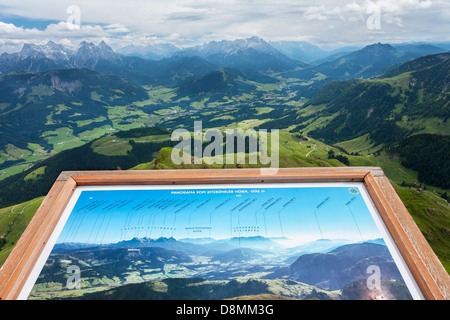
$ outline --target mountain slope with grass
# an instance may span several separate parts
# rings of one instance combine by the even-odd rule
[[[391,69],[407,61],[418,57],[419,55],[408,52],[401,52],[397,50],[389,44],[376,43],[365,47],[362,49],[348,54],[333,61],[321,64],[315,68],[317,71],[327,75],[336,79],[367,78],[371,78],[382,75]]]
[[[349,153],[360,153],[367,154],[374,153],[403,140],[412,135],[425,133],[445,135],[450,134],[450,122],[448,121],[450,113],[450,90],[448,84],[450,80],[450,52],[424,57],[408,62],[382,77],[370,80],[354,79],[343,81],[334,81],[322,87],[316,95],[301,106],[287,110],[280,116],[270,119],[263,124],[264,128],[277,127],[300,132],[325,143],[333,145],[344,150]]]
[[[450,189],[450,136],[430,134],[419,134],[411,136],[390,148],[390,152],[398,154],[403,165],[418,172],[418,179],[424,183],[436,185],[445,189]]]
[[[448,84],[450,80],[450,54],[440,54],[429,64],[410,63],[383,77],[372,80],[350,80],[343,82],[334,82],[326,86],[313,98],[305,106],[324,106],[317,116],[321,118],[329,118],[330,120],[310,131],[311,136],[322,139],[329,143],[333,143],[345,141],[369,134],[369,139],[377,145],[385,145],[397,142],[412,134],[421,133],[448,133],[450,128],[448,121],[450,113],[449,89]],[[415,69],[411,69],[410,65],[415,65]]]
[[[113,128],[113,124],[108,115],[112,106],[120,106],[147,99],[148,95],[146,90],[132,82],[117,77],[101,75],[97,72],[85,69],[70,69],[66,70],[53,70],[41,73],[27,72],[16,72],[0,76],[0,150],[5,150],[6,146],[24,149],[28,149],[30,143],[39,145],[42,149],[48,149],[52,147],[52,137],[58,135],[58,130],[65,127],[67,135],[78,136],[85,132],[106,126]]]

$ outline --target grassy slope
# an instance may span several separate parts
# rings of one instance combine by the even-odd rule
[[[21,204],[12,206],[6,208],[0,209],[0,239],[2,239],[0,244],[4,244],[0,248],[0,266],[2,265],[32,218],[44,199],[44,197],[40,197]]]
[[[447,271],[450,273],[450,256],[449,252],[450,244],[450,210],[448,204],[445,204],[430,192],[426,191],[421,192],[417,190],[403,187],[395,186],[397,192],[416,223],[421,231]]]
[[[334,149],[337,153],[339,150],[326,145],[318,141],[311,139],[308,141],[295,134],[281,131],[279,138],[279,167],[326,167],[345,166],[336,159],[327,159],[329,149]],[[131,169],[140,170],[160,169],[181,168],[185,169],[196,168],[208,168],[212,167],[216,168],[245,167],[261,167],[261,164],[253,165],[249,164],[248,155],[246,156],[246,160],[244,165],[227,164],[223,165],[215,164],[210,166],[204,163],[201,165],[195,165],[183,164],[176,166],[171,160],[171,148],[163,148],[157,158],[148,163],[143,163]],[[268,140],[270,141],[270,134],[268,134]],[[195,162],[192,159],[191,163]]]

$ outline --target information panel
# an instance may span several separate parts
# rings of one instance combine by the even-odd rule
[[[256,299],[264,294],[279,299],[423,299],[422,295],[385,227],[363,184],[359,183],[283,183],[212,185],[78,187],[72,197],[21,293],[19,299],[89,299],[214,300],[244,297]]]

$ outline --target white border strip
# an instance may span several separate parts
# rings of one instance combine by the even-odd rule
[[[399,271],[403,278],[414,300],[423,300],[425,299],[406,263],[400,253],[395,243],[382,220],[380,215],[366,189],[362,182],[360,187],[361,194],[369,210],[372,215],[373,219],[382,235],[389,250]]]
[[[76,204],[83,190],[77,187],[57,224],[44,248],[32,270],[24,286],[18,296],[17,300],[26,300],[30,293],[42,270],[55,244],[67,221],[67,220]]]

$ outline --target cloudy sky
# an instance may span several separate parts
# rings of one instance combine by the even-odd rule
[[[442,41],[450,41],[450,0],[320,0],[316,1],[292,0],[154,0],[147,1],[137,0],[122,1],[114,0],[39,0],[0,0],[0,51],[18,51],[24,42],[42,43],[51,40],[59,43],[76,45],[83,40],[91,41],[97,43],[104,40],[115,48],[132,44],[148,44],[158,42],[168,42],[180,47],[198,44],[213,40],[244,38],[257,35],[267,40],[303,40],[329,49],[333,46],[362,45],[377,42],[389,43],[419,41],[437,42]]]

